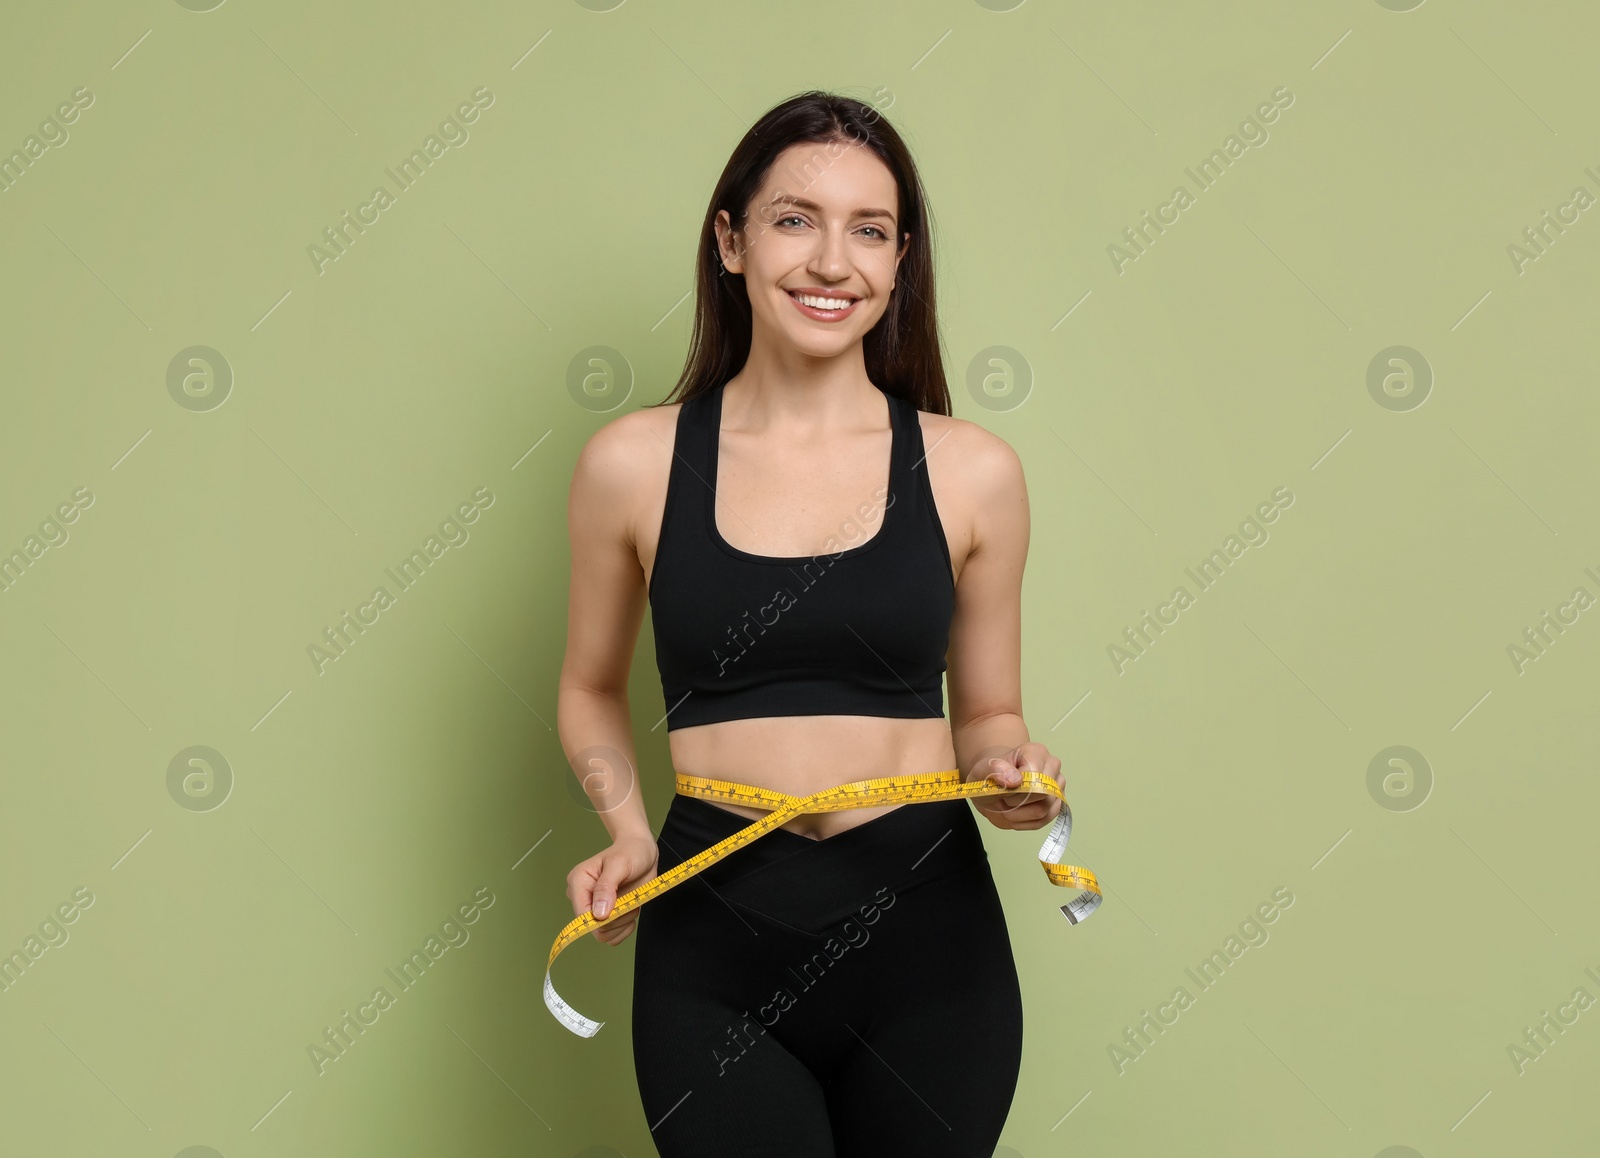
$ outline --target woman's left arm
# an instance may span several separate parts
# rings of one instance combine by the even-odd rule
[[[1062,784],[1061,762],[1041,743],[1031,741],[1022,713],[1021,678],[1021,588],[1030,535],[1029,505],[1022,463],[1009,443],[973,424],[963,423],[962,437],[947,439],[943,475],[961,490],[961,500],[950,507],[970,513],[970,547],[959,573],[947,660],[947,683],[953,743],[964,781],[989,777],[1006,786],[1020,784],[1022,770],[1037,770]],[[973,805],[1000,829],[1035,830],[1051,822],[1060,810],[1061,800],[1039,792],[973,798]]]

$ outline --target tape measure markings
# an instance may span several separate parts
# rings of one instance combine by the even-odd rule
[[[1059,783],[1040,771],[1024,770],[1018,786],[1003,786],[988,778],[964,781],[959,768],[945,771],[874,778],[841,785],[802,797],[741,783],[677,773],[676,788],[678,794],[770,809],[767,815],[617,898],[608,917],[599,920],[591,912],[574,917],[561,931],[551,949],[543,984],[544,1004],[561,1023],[577,1035],[592,1038],[605,1023],[584,1016],[557,994],[550,975],[559,953],[586,934],[634,910],[798,815],[838,811],[891,803],[912,804],[953,799],[1032,792],[1052,795],[1063,802],[1038,855],[1050,883],[1085,890],[1059,909],[1071,925],[1077,925],[1098,909],[1104,899],[1096,875],[1087,868],[1061,863],[1071,834],[1071,811]]]

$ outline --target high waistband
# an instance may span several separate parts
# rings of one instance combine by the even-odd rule
[[[882,889],[893,895],[943,878],[987,869],[988,856],[969,802],[957,799],[903,804],[826,839],[816,840],[782,828],[767,833],[698,874],[722,900],[744,907],[813,936],[847,918]],[[658,838],[660,874],[751,824],[751,820],[696,797],[676,794]]]

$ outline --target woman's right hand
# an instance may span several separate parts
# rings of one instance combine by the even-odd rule
[[[658,847],[653,837],[645,835],[620,837],[607,849],[581,862],[568,874],[567,894],[573,903],[575,917],[590,913],[602,921],[609,914],[617,896],[632,890],[657,876]],[[640,910],[636,909],[594,930],[592,935],[605,944],[615,945],[626,939],[635,927]]]

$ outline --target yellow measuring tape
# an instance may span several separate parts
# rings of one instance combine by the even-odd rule
[[[603,921],[586,912],[565,925],[550,951],[543,988],[545,1004],[561,1023],[580,1036],[593,1037],[604,1023],[583,1016],[557,994],[550,977],[551,968],[562,951],[589,932],[640,906],[798,815],[898,803],[912,804],[953,799],[1029,792],[1053,795],[1063,803],[1038,855],[1051,884],[1085,890],[1059,909],[1074,926],[1098,909],[1103,899],[1097,877],[1088,868],[1060,863],[1071,835],[1071,812],[1060,784],[1042,772],[1023,769],[1019,785],[1005,787],[988,778],[964,782],[959,768],[939,772],[875,778],[845,784],[804,796],[795,796],[768,789],[677,773],[676,792],[709,800],[772,809],[764,817],[643,884],[617,897],[610,913]]]

